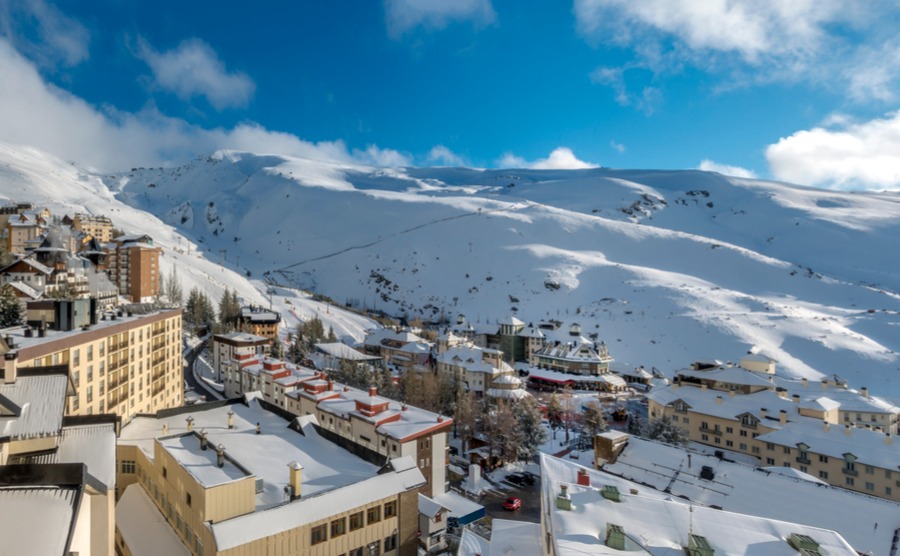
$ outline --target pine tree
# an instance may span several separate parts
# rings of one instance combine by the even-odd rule
[[[518,401],[514,407],[518,422],[518,428],[521,433],[521,443],[518,449],[519,455],[522,459],[530,460],[538,454],[540,446],[547,441],[547,432],[541,424],[542,418],[540,405],[536,399],[530,396]]]
[[[271,344],[270,349],[270,353],[272,357],[278,359],[282,359],[284,354],[283,346],[278,335],[276,335]]]
[[[5,284],[0,289],[0,328],[15,326],[21,323],[21,307],[17,296],[13,288],[10,284]]]
[[[554,439],[555,437],[556,431],[562,424],[562,406],[559,398],[555,392],[551,394],[551,395],[547,405],[547,415],[549,423],[554,432]]]
[[[461,439],[463,450],[468,449],[468,444],[475,432],[477,410],[474,395],[470,392],[464,390],[461,383],[458,388],[457,401],[454,416],[454,422],[455,432]]]
[[[678,446],[686,445],[689,441],[689,432],[675,423],[670,416],[664,414],[661,417],[654,419],[642,428],[641,435],[645,438],[662,442]]]
[[[606,415],[602,407],[598,401],[592,400],[586,404],[582,412],[583,433],[587,435],[592,439],[595,435],[607,430],[608,426]]]

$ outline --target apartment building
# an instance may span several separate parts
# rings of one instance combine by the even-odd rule
[[[124,555],[190,554],[199,556],[268,554],[274,556],[300,554],[313,556],[350,555],[415,555],[418,524],[418,489],[425,480],[410,457],[392,458],[378,466],[341,448],[321,434],[314,415],[288,420],[259,399],[248,399],[245,403],[217,402],[138,417],[122,429],[117,451],[118,486],[122,495],[117,510],[117,549]],[[166,532],[150,538],[137,525],[158,526],[162,517]],[[173,535],[181,542],[181,549],[171,549]]]
[[[113,235],[114,227],[111,219],[105,216],[98,216],[79,213],[74,216],[71,226],[75,230],[80,231],[93,237],[101,244],[108,243],[113,240]]]
[[[154,300],[158,294],[160,281],[159,260],[161,249],[154,246],[152,238],[147,235],[124,235],[114,239],[106,246],[108,257],[107,262],[108,266],[107,271],[108,276],[117,286],[120,294],[127,297],[134,303],[142,303]]]
[[[869,423],[855,427],[849,421],[843,425],[841,406],[857,408],[870,399],[866,396],[824,382],[821,389],[809,388],[803,381],[798,389],[789,390],[748,370],[727,368],[708,370],[710,380],[700,380],[694,371],[688,374],[695,377],[695,382],[680,381],[668,387],[652,391],[648,396],[648,413],[651,420],[667,416],[677,425],[687,430],[691,440],[726,452],[736,452],[756,458],[761,466],[788,467],[833,485],[900,502],[900,472],[895,464],[900,460],[900,444],[892,443],[892,430]]]
[[[227,364],[235,360],[240,356],[250,356],[261,355],[269,349],[271,342],[269,338],[254,334],[242,332],[233,332],[225,334],[217,334],[212,337],[211,348],[213,356],[213,367],[217,373],[217,382],[225,383],[222,370]]]
[[[181,352],[181,309],[162,310],[144,314],[121,311],[104,313],[97,319],[90,300],[59,301],[39,303],[39,309],[29,309],[26,325],[0,330],[0,351],[8,364],[23,369],[67,365],[74,392],[67,400],[65,415],[94,415],[112,412],[128,423],[135,415],[180,406],[183,401],[183,364]]]
[[[30,249],[39,245],[39,238],[47,231],[51,213],[46,209],[23,211],[17,214],[9,215],[6,225],[6,249],[8,253],[23,255]]]
[[[438,342],[440,352],[436,355],[437,370],[439,374],[454,376],[463,383],[466,390],[480,397],[485,396],[519,399],[529,395],[524,389],[512,366],[504,360],[503,352],[493,349],[477,347],[470,342],[458,343],[451,347],[449,343]]]
[[[240,313],[237,318],[237,330],[250,334],[267,338],[271,342],[278,338],[279,326],[281,320],[281,316],[278,312],[267,310],[259,306],[251,305],[253,306],[242,307]]]

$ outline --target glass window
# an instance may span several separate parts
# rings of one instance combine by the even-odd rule
[[[367,524],[375,523],[381,521],[381,507],[379,506],[367,509]]]
[[[350,531],[354,531],[363,527],[363,512],[358,512],[351,515],[349,519],[349,525]]]
[[[321,524],[323,525],[316,526],[311,529],[311,537],[310,544],[315,545],[323,542],[327,540],[327,524]]]
[[[346,530],[346,518],[342,518],[336,519],[331,522],[331,539],[345,534]]]

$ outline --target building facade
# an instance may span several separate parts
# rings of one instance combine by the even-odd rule
[[[152,238],[146,235],[125,235],[114,239],[111,243],[107,244],[108,263],[107,274],[116,285],[120,295],[126,296],[134,303],[141,303],[151,301],[158,295],[160,279],[159,264],[160,248],[154,246]]]
[[[119,415],[125,423],[136,415],[181,406],[183,402],[183,362],[181,352],[181,309],[172,309],[141,315],[123,312],[107,313],[99,319],[76,320],[58,324],[60,329],[35,327],[26,325],[3,330],[0,348],[6,360],[23,369],[67,365],[75,392],[67,401],[66,415],[92,415],[111,413]],[[47,322],[47,317],[31,322]]]

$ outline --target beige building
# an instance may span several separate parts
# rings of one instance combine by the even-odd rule
[[[892,431],[878,426],[855,427],[848,423],[842,426],[842,407],[853,407],[868,400],[867,396],[823,383],[821,388],[810,388],[804,381],[797,390],[775,385],[774,376],[769,388],[757,389],[756,379],[767,380],[750,371],[727,367],[722,369],[678,373],[694,382],[681,382],[648,394],[648,412],[651,420],[667,415],[677,425],[687,430],[691,440],[717,449],[749,455],[757,459],[762,467],[788,467],[833,485],[900,502],[900,470],[896,467],[900,458],[900,444],[892,442]],[[697,374],[709,373],[707,380]]]
[[[114,227],[111,219],[105,216],[97,216],[77,213],[72,221],[72,228],[90,235],[102,244],[112,241]]]
[[[279,313],[262,308],[254,305],[255,306],[242,307],[237,322],[237,327],[239,331],[249,334],[265,337],[271,342],[275,340],[278,336],[281,317]]]
[[[127,297],[134,303],[142,303],[154,300],[158,296],[160,282],[159,259],[161,249],[154,246],[152,238],[146,235],[125,235],[114,239],[111,243],[107,244],[108,264],[107,272],[110,278],[117,286],[120,294]]]
[[[113,412],[127,422],[136,415],[181,406],[183,402],[183,365],[181,351],[181,309],[159,311],[144,315],[124,312],[106,313],[99,319],[78,320],[86,315],[73,315],[86,310],[77,308],[67,312],[48,309],[42,314],[29,313],[29,323],[48,323],[47,327],[20,326],[0,331],[0,350],[9,365],[22,369],[67,365],[74,392],[67,402],[66,415],[93,415]]]
[[[240,357],[261,355],[269,350],[271,342],[269,338],[258,335],[242,332],[232,332],[225,334],[215,334],[212,339],[211,350],[213,354],[213,367],[217,374],[217,382],[224,382],[223,370],[226,365],[235,361]]]
[[[65,366],[19,369],[14,358],[5,357],[0,392],[0,476],[0,552],[7,554],[75,554],[101,556],[113,556],[115,481],[114,463],[115,443],[118,421],[114,415],[63,419],[66,399],[74,393]]]
[[[247,404],[218,402],[137,418],[123,428],[117,451],[119,488],[123,495],[117,510],[117,549],[126,556],[166,554],[221,555],[307,555],[314,556],[383,554],[387,556],[415,554],[418,523],[417,495],[424,478],[409,457],[393,458],[380,467],[342,449],[319,433],[314,415],[288,421],[264,407],[264,402],[252,398]],[[138,529],[135,524],[159,522],[160,516],[171,533],[159,535],[159,545]],[[171,546],[172,532],[182,544],[182,549],[166,551],[162,546]]]
[[[9,253],[23,255],[30,249],[39,245],[38,238],[47,231],[50,217],[50,212],[46,209],[26,211],[9,216],[6,227],[7,237],[6,249]]]

